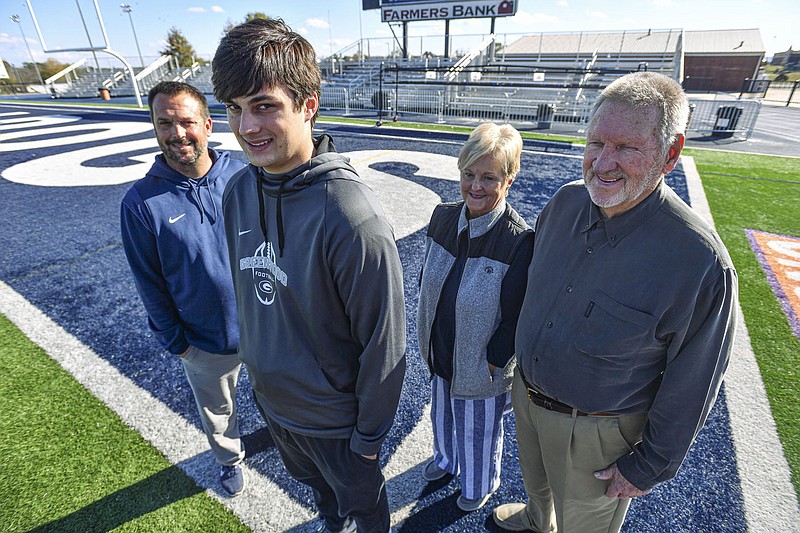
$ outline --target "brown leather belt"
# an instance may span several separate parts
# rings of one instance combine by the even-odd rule
[[[564,403],[551,398],[543,394],[534,388],[527,380],[522,372],[521,368],[518,367],[519,372],[527,391],[527,395],[530,401],[536,405],[545,409],[570,415],[583,416],[601,416],[605,417],[612,416],[618,416],[618,414],[606,412],[597,412],[587,413],[576,409]]]

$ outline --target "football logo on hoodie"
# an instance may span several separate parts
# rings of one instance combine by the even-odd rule
[[[271,305],[274,301],[277,291],[277,283],[286,286],[288,279],[286,273],[278,267],[275,261],[275,254],[271,243],[267,242],[263,242],[256,250],[253,256],[240,259],[240,271],[251,269],[257,298],[264,305]]]

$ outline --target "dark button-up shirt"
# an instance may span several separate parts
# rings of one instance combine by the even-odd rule
[[[629,455],[618,459],[617,466],[629,482],[644,490],[674,476],[714,402],[729,358],[737,313],[737,276],[729,255],[714,229],[662,182],[654,192],[632,209],[607,220],[592,202],[582,182],[574,182],[562,187],[544,208],[536,224],[537,241],[529,273],[529,282],[516,333],[517,357],[526,377],[545,394],[585,412],[649,413],[642,440]]]

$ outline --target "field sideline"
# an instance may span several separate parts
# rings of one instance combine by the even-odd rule
[[[116,214],[121,193],[146,169],[156,146],[146,122],[128,117],[103,118],[65,109],[30,112],[25,106],[0,104],[0,205],[7,218],[0,230],[0,312],[22,331],[0,320],[2,389],[19,388],[0,400],[8,437],[0,447],[0,531],[70,530],[190,531],[214,523],[213,530],[306,531],[315,523],[308,493],[283,474],[251,406],[244,409],[250,495],[230,500],[219,496],[209,469],[213,462],[193,415],[186,384],[173,379],[176,368],[149,337],[120,252]],[[679,477],[635,504],[625,531],[799,531],[797,492],[800,481],[800,408],[798,401],[800,346],[744,235],[744,228],[800,237],[796,210],[800,200],[800,159],[688,150],[675,184],[699,211],[714,218],[740,272],[744,321],[717,414]],[[420,236],[432,206],[455,193],[454,173],[443,172],[464,138],[463,133],[413,133],[328,124],[322,119],[318,127],[330,131],[379,194],[396,226],[408,285],[413,286]],[[497,531],[484,514],[453,512],[458,483],[427,486],[419,480],[420,463],[430,454],[430,434],[426,416],[424,371],[412,365],[396,427],[382,459],[387,476],[394,521],[402,531]],[[579,165],[580,149],[526,141],[524,177],[510,202],[531,221],[546,198]],[[51,416],[54,424],[81,414],[57,409],[65,396],[79,395],[54,365],[27,374],[45,359],[55,360],[102,403],[96,413],[98,427],[115,427],[112,440],[96,443],[94,429],[58,425],[60,433],[38,427],[37,417]],[[520,484],[514,477],[515,446],[507,441],[503,490],[486,507],[521,497]],[[238,150],[221,123],[215,123],[214,140],[224,149]],[[119,439],[130,439],[132,452],[114,449]],[[413,321],[413,301],[407,286],[407,308]],[[414,342],[409,343],[409,359],[418,358]],[[38,400],[20,409],[28,394]],[[110,470],[92,462],[114,463]],[[420,212],[409,213],[410,199]],[[125,437],[125,425],[137,431]]]

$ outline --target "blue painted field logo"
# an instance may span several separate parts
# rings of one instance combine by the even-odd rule
[[[781,235],[746,229],[748,240],[766,274],[767,279],[788,318],[789,325],[796,336],[800,339],[800,238],[791,236]]]
[[[239,264],[240,272],[251,268],[257,298],[263,305],[271,305],[274,301],[277,291],[277,283],[287,286],[288,277],[284,271],[278,267],[275,261],[275,252],[270,242],[263,242],[256,250],[253,256],[241,258]]]

